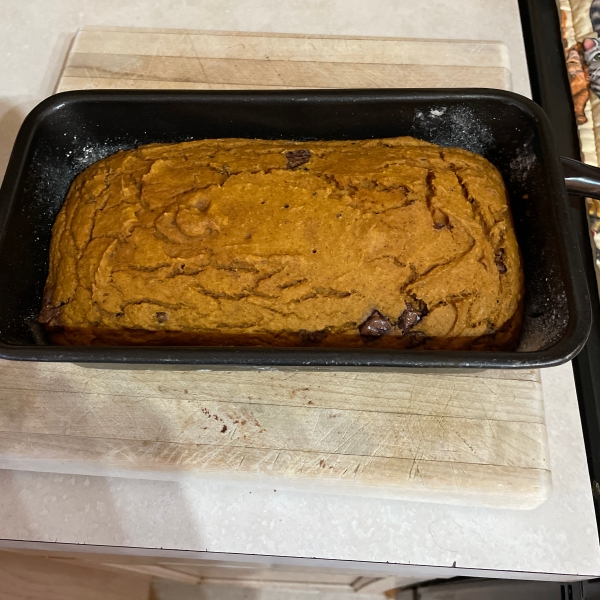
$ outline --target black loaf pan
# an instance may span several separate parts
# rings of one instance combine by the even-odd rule
[[[539,107],[524,97],[501,91],[473,89],[433,90],[388,89],[384,90],[290,91],[278,92],[234,92],[88,91],[57,94],[38,105],[26,119],[18,135],[0,193],[0,358],[27,360],[141,364],[193,364],[224,368],[306,367],[311,368],[529,368],[556,365],[573,358],[586,342],[591,320],[588,292],[578,247],[570,230],[567,192],[560,161],[547,117]],[[119,150],[155,142],[178,142],[195,139],[229,137],[314,140],[378,138],[409,135],[447,147],[460,147],[483,155],[500,170],[508,187],[511,206],[524,263],[526,289],[524,326],[517,352],[387,350],[383,349],[354,349],[214,347],[63,347],[48,345],[36,320],[47,273],[51,227],[74,177],[92,163]]]

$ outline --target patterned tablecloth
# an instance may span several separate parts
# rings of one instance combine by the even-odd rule
[[[558,0],[560,13],[563,44],[578,128],[581,151],[584,162],[599,167],[600,152],[600,0]],[[593,251],[595,252],[597,277],[600,291],[600,200],[587,199],[587,203]]]

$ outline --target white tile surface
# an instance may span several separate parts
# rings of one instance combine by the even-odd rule
[[[549,500],[533,511],[497,510],[314,494],[284,493],[241,485],[227,485],[190,479],[184,483],[0,471],[0,539],[174,549],[420,565],[458,567],[437,574],[468,574],[464,569],[519,572],[543,578],[552,574],[600,575],[600,556],[571,367],[565,366],[544,371],[551,467],[555,485]],[[2,175],[16,131],[26,111],[52,91],[72,37],[81,24],[267,31],[501,40],[510,49],[515,91],[527,94],[529,89],[516,0],[379,0],[370,3],[359,0],[226,0],[165,0],[161,2],[100,0],[3,0],[0,33],[0,170]]]

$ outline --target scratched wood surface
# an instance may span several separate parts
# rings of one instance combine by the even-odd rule
[[[456,41],[250,33],[118,28],[88,28],[80,31],[75,39],[57,90],[142,88],[161,89],[252,89],[366,87],[485,87],[511,89],[511,76],[507,48],[500,42]]]
[[[272,487],[324,490],[341,493],[530,509],[542,502],[550,490],[542,392],[538,371],[497,371],[469,374],[238,371],[107,370],[66,364],[0,362],[0,467],[74,473],[177,479],[191,474],[264,483]],[[326,86],[362,85],[429,86],[442,85],[510,87],[510,75],[504,46],[492,43],[215,33],[121,29],[83,30],[76,39],[57,90],[108,87],[149,87],[200,88]]]
[[[0,367],[0,467],[91,474],[125,474],[143,477],[172,478],[191,473],[252,479],[283,487],[311,487],[345,493],[522,508],[536,506],[547,496],[550,486],[541,385],[537,371],[489,371],[471,375],[328,372],[260,372],[108,370],[64,364],[1,362]]]

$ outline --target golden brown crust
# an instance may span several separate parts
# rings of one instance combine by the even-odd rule
[[[501,174],[484,158],[459,149],[443,149],[411,137],[347,142],[301,142],[229,139],[146,146],[116,154],[98,162],[77,177],[54,224],[49,269],[40,319],[55,344],[240,345],[478,349],[509,349],[515,346],[520,329],[523,286],[521,262]]]

